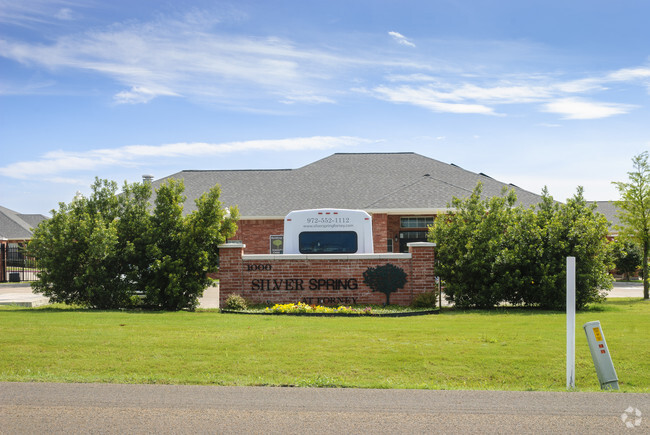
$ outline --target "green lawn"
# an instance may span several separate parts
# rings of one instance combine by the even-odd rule
[[[209,311],[190,313],[99,312],[65,309],[28,309],[0,307],[0,381],[100,382],[241,385],[278,385],[392,388],[524,390],[565,390],[565,314],[516,309],[473,312],[444,311],[439,315],[399,318],[322,318],[221,314]],[[635,299],[614,299],[577,315],[576,387],[581,391],[600,390],[582,326],[587,321],[600,320],[612,355],[623,392],[650,392],[650,302]]]

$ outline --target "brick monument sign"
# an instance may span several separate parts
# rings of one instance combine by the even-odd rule
[[[325,305],[383,304],[386,298],[384,294],[373,291],[364,284],[363,274],[368,268],[391,264],[402,269],[407,275],[406,286],[390,295],[391,304],[409,305],[417,295],[435,289],[434,266],[434,243],[418,242],[408,244],[409,253],[336,254],[245,254],[245,245],[240,243],[220,245],[220,265],[217,277],[220,282],[220,297],[222,307],[229,295],[237,293],[253,303],[288,303],[303,302],[308,304]]]

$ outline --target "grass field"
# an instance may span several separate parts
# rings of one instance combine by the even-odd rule
[[[388,388],[523,390],[565,390],[565,314],[516,309],[474,312],[444,311],[439,315],[399,318],[321,318],[224,314],[209,311],[190,313],[101,312],[58,308],[32,309],[0,307],[0,381],[100,382],[238,385],[276,385]],[[582,327],[587,321],[600,320],[618,375],[622,392],[650,392],[650,303],[637,299],[614,299],[576,315],[576,385],[578,391],[597,391],[599,386]]]

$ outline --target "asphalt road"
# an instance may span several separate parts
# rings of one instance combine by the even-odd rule
[[[0,434],[31,433],[281,433],[558,433],[586,434],[613,433],[638,434],[650,432],[650,394],[584,393],[397,390],[290,388],[91,384],[20,383],[0,383]],[[626,422],[632,422],[632,429],[626,426]]]

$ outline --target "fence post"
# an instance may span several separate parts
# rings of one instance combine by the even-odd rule
[[[6,282],[7,280],[6,259],[6,246],[4,243],[0,243],[0,282]]]
[[[567,257],[566,260],[566,345],[566,380],[567,390],[575,388],[575,323],[576,301],[576,257]]]

